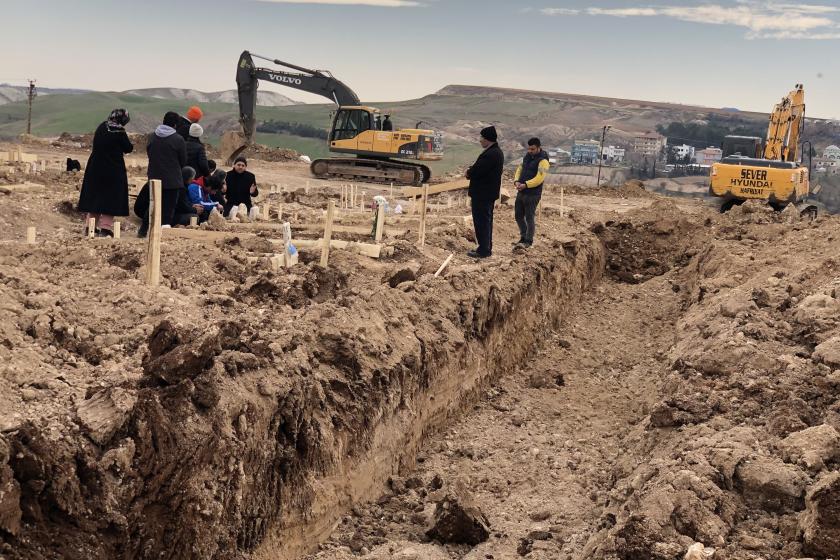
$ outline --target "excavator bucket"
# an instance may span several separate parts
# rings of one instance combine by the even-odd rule
[[[229,130],[223,134],[220,140],[221,143],[220,150],[222,157],[228,166],[231,166],[236,158],[246,149],[250,146],[251,142],[249,142],[241,132],[234,130]]]

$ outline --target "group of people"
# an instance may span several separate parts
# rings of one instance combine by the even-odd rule
[[[492,256],[492,240],[494,211],[495,203],[500,197],[504,160],[504,155],[498,144],[498,136],[495,127],[491,126],[481,130],[479,140],[483,150],[473,165],[468,168],[465,175],[469,182],[469,191],[477,248],[468,252],[468,256],[476,258],[484,258]],[[550,166],[548,155],[541,147],[539,138],[531,138],[528,142],[528,149],[514,176],[514,186],[517,192],[515,204],[515,218],[520,231],[520,239],[513,244],[517,249],[527,249],[533,245],[536,223],[536,210],[541,199],[544,182]]]
[[[174,112],[166,112],[161,123],[149,137],[147,146],[148,164],[147,178],[160,180],[162,189],[161,226],[189,225],[194,217],[200,223],[206,221],[213,212],[229,215],[243,203],[249,211],[253,204],[252,197],[258,195],[256,176],[247,170],[247,159],[238,156],[229,172],[216,168],[216,163],[208,158],[206,149],[201,139],[204,131],[199,122],[203,116],[201,109],[193,105],[184,117]],[[133,146],[124,128],[131,119],[126,109],[114,109],[105,122],[99,125],[94,134],[92,152],[86,167],[77,209],[87,214],[86,225],[93,217],[97,236],[112,237],[114,217],[129,215],[129,193],[124,155],[133,152]],[[143,221],[137,236],[146,237],[149,225],[150,189],[148,181],[138,194],[133,208],[134,213]]]
[[[183,117],[174,112],[166,112],[161,123],[149,137],[147,152],[149,160],[147,178],[162,181],[161,222],[163,226],[188,225],[195,216],[202,223],[215,211],[229,216],[243,204],[250,211],[253,197],[259,195],[255,175],[247,170],[247,159],[238,156],[229,172],[216,169],[216,163],[208,159],[205,147],[201,140],[203,129],[199,123],[203,116],[201,109],[193,105]],[[114,109],[105,122],[99,125],[94,135],[92,152],[86,168],[78,205],[79,210],[95,220],[96,236],[113,236],[113,221],[115,216],[127,216],[129,211],[128,185],[124,155],[132,152],[133,146],[125,130],[130,118],[127,109]],[[480,141],[483,151],[466,171],[477,247],[467,255],[483,259],[492,255],[493,218],[495,202],[500,196],[504,159],[495,127],[491,126],[481,130]],[[514,245],[521,249],[528,249],[534,242],[536,210],[541,198],[545,178],[549,168],[548,155],[542,149],[538,137],[528,140],[528,149],[514,176],[514,186],[517,191],[515,214],[521,237]],[[148,181],[138,194],[133,211],[143,221],[137,235],[145,237],[149,224],[149,185]]]

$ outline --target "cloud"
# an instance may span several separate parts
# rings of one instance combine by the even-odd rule
[[[423,6],[424,4],[420,2],[411,0],[256,0],[262,2],[298,4],[318,4],[341,5],[355,5],[385,7],[414,7]]]
[[[601,16],[626,18],[631,17],[664,17],[688,22],[715,25],[729,25],[747,29],[747,39],[800,39],[831,40],[840,38],[840,7],[822,5],[781,3],[765,0],[735,0],[735,5],[705,4],[690,6],[644,6],[624,8],[603,8],[593,7],[582,10],[546,8],[540,11],[547,15],[578,15]]]

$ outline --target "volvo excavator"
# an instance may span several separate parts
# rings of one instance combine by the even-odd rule
[[[802,214],[816,215],[817,207],[807,203],[806,199],[810,192],[810,165],[806,166],[802,162],[805,144],[808,144],[808,155],[810,163],[810,142],[800,142],[805,127],[805,97],[803,85],[797,84],[794,89],[776,105],[770,116],[766,143],[760,137],[726,136],[722,146],[722,160],[712,165],[710,195],[722,198],[721,212],[726,212],[734,206],[750,199],[766,200],[775,210],[781,210],[790,204],[796,204]]]
[[[240,137],[240,145],[231,151],[228,161],[232,160],[253,142],[256,126],[255,114],[258,84],[261,80],[320,95],[335,103],[338,107],[333,116],[328,138],[328,150],[340,156],[313,160],[310,171],[318,178],[341,178],[418,185],[428,181],[431,175],[430,167],[418,162],[442,160],[443,146],[441,134],[432,130],[416,128],[412,129],[388,130],[390,122],[383,121],[379,109],[363,105],[354,91],[327,71],[309,69],[244,51],[239,58],[236,75],[241,123],[244,138]],[[255,67],[254,58],[262,59],[284,68],[279,70]]]

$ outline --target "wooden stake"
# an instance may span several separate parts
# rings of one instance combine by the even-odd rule
[[[434,277],[438,277],[450,262],[454,255],[454,253],[451,253],[443,262],[440,266],[439,268],[434,275]]]
[[[26,232],[26,244],[35,244],[36,240],[36,226],[28,226]]]
[[[560,193],[560,209],[561,217],[565,217],[565,213],[564,194],[564,188],[565,187],[561,186]]]
[[[391,181],[390,186],[389,198],[393,199],[393,193],[394,183],[392,182]]]
[[[278,221],[282,222],[283,214],[283,206],[282,204],[278,204],[277,209],[277,217]]]
[[[309,188],[310,184],[309,180],[307,180],[305,188],[305,194],[309,195]]]
[[[366,191],[362,191],[360,198],[360,211],[363,212],[365,211],[364,198],[365,200]]]
[[[322,251],[321,255],[320,266],[327,268],[330,249],[330,245],[335,207],[334,199],[329,200],[325,224]]]
[[[385,204],[378,204],[377,208],[374,239],[376,243],[380,243],[382,239],[384,230],[385,220]]]
[[[426,214],[428,191],[428,185],[423,183],[423,194],[421,199],[420,210],[421,214],[420,216],[419,239],[419,244],[421,247],[425,245],[426,229]]]
[[[146,264],[146,283],[151,286],[158,286],[160,282],[160,258],[161,236],[162,192],[162,182],[158,179],[152,179],[150,182],[150,196],[149,223]]]
[[[189,226],[192,227],[197,227],[198,225],[198,216],[191,216],[189,222]]]
[[[116,220],[113,224],[113,233],[114,239],[120,239],[121,237],[121,222]]]
[[[87,229],[87,237],[92,240],[95,236],[95,232],[96,222],[95,218],[89,218],[87,224],[88,224]]]

